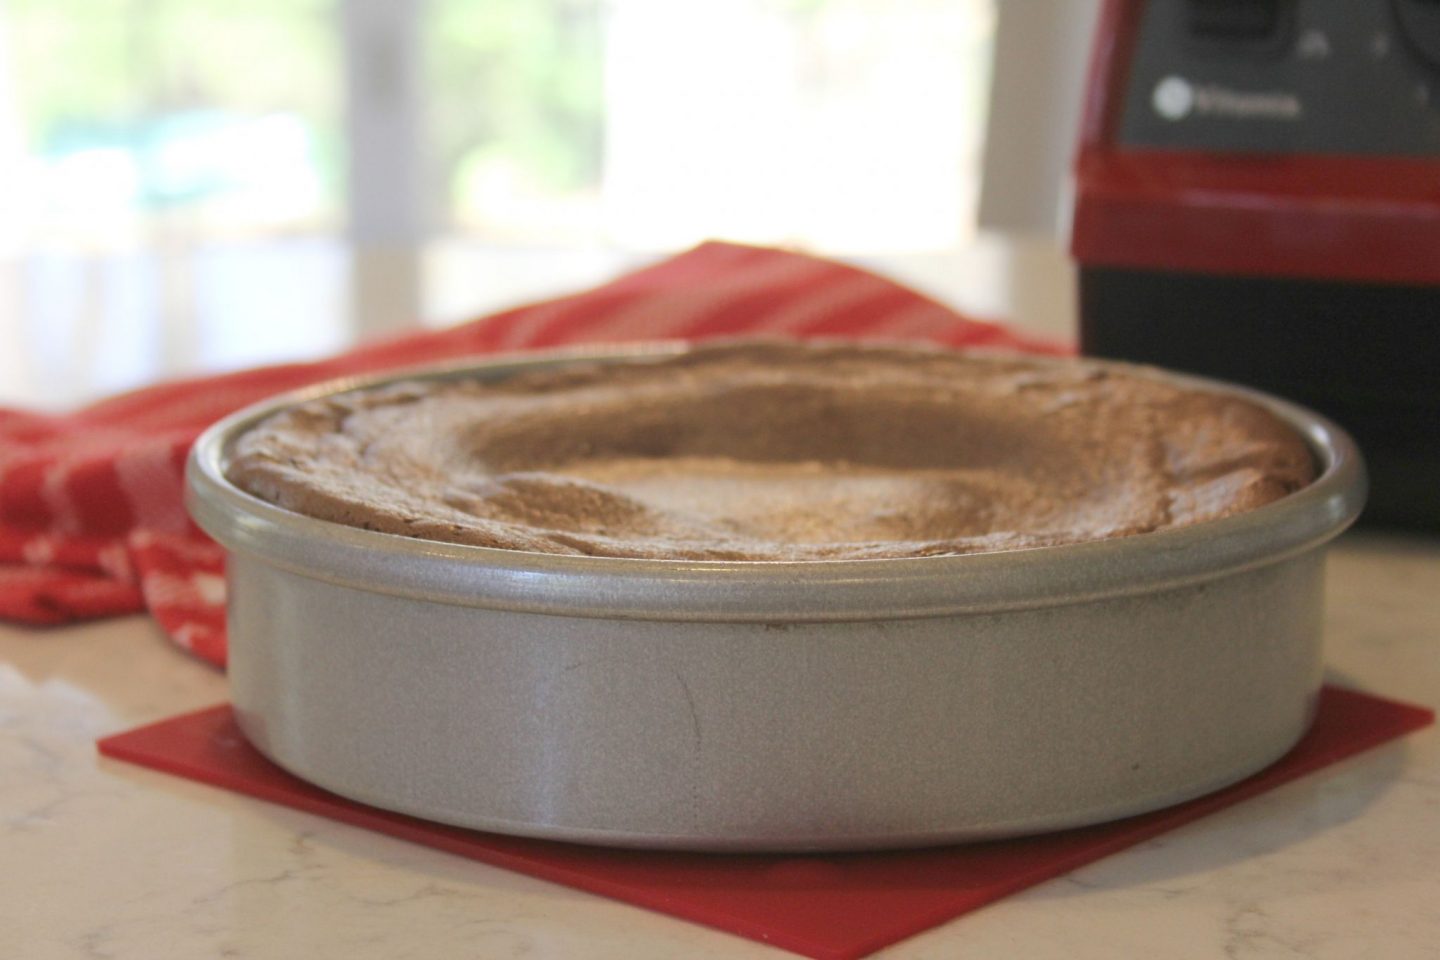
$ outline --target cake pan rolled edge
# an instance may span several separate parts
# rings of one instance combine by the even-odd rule
[[[1255,511],[1178,530],[1065,546],[967,556],[787,563],[655,561],[545,555],[415,540],[310,519],[259,501],[224,480],[225,455],[236,437],[278,408],[317,396],[407,378],[505,375],[529,367],[587,360],[634,360],[677,348],[651,347],[518,357],[324,384],[249,408],[215,425],[197,442],[188,467],[188,500],[195,519],[230,551],[231,691],[242,725],[260,749],[287,769],[345,796],[439,821],[512,833],[624,845],[718,850],[861,849],[989,838],[1090,823],[1164,806],[1225,785],[1277,759],[1306,729],[1319,683],[1323,545],[1352,521],[1364,500],[1364,471],[1352,441],[1325,418],[1254,391],[1127,365],[1113,366],[1207,390],[1242,395],[1269,408],[1308,438],[1321,472],[1311,486]]]

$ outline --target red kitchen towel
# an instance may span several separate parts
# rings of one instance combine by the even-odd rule
[[[219,666],[225,662],[223,552],[190,522],[182,506],[183,464],[197,433],[225,414],[276,393],[334,377],[495,352],[588,343],[749,336],[915,339],[954,346],[979,346],[1045,353],[1067,353],[1064,348],[968,318],[901,285],[854,267],[794,252],[722,243],[708,243],[589,291],[499,313],[447,330],[420,333],[369,345],[326,361],[278,366],[157,386],[112,398],[69,414],[54,416],[0,409],[0,618],[38,625],[148,610],[176,643]]]
[[[101,740],[99,750],[106,755],[192,779],[725,930],[815,958],[852,960],[1008,895],[1087,864],[1432,723],[1432,711],[1329,686],[1322,691],[1313,728],[1290,753],[1269,768],[1230,787],[1174,807],[1112,823],[1014,840],[907,851],[840,855],[711,855],[618,850],[487,834],[431,823],[346,800],[299,780],[266,760],[242,737],[228,704],[184,715]]]

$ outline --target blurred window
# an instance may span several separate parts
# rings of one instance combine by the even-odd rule
[[[636,256],[679,249],[710,238],[796,246],[894,268],[923,284],[937,255],[955,252],[970,241],[974,228],[994,21],[992,0],[550,0],[432,0],[425,39],[425,103],[431,130],[430,178],[436,233],[427,253],[427,317],[445,323],[487,304],[539,295],[559,277],[578,285],[599,279]]]
[[[63,404],[171,374],[313,355],[335,349],[353,336],[345,174],[363,95],[345,111],[345,72],[416,71],[415,143],[372,141],[370,148],[410,156],[420,169],[418,233],[409,252],[420,278],[413,315],[439,324],[603,279],[621,267],[711,238],[790,244],[862,261],[919,282],[944,286],[948,260],[973,238],[995,0],[380,0],[415,26],[413,50],[400,43],[384,57],[339,23],[341,7],[365,23],[365,0],[0,0],[0,281],[0,402]]]
[[[336,347],[345,339],[343,256],[335,238],[341,170],[337,49],[331,2],[323,0],[0,0],[0,169],[6,225],[0,239],[0,343],[11,358],[0,362],[0,399],[59,404],[181,371],[232,366]]]

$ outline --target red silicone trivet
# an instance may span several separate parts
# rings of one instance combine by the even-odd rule
[[[1434,722],[1431,711],[1356,692],[1326,687],[1311,731],[1289,754],[1270,768],[1222,791],[1168,809],[1109,824],[1022,839],[903,852],[805,856],[719,855],[637,852],[508,837],[443,826],[351,802],[303,782],[267,761],[245,741],[227,704],[188,714],[100,740],[99,750],[106,755],[225,788],[739,934],[821,960],[855,959],[1015,892],[1145,840]]]

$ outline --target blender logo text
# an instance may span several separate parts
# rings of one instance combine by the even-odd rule
[[[1282,91],[1243,91],[1212,83],[1194,84],[1182,77],[1170,75],[1159,81],[1152,92],[1151,103],[1156,113],[1166,120],[1179,121],[1191,115],[1223,119],[1295,121],[1302,117],[1302,105],[1297,95]]]

